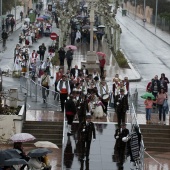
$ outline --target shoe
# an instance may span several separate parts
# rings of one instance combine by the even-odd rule
[[[67,136],[70,136],[74,134],[70,132],[69,132],[68,131]]]

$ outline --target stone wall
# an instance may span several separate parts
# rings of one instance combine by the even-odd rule
[[[147,22],[150,23],[151,23],[151,19],[153,14],[153,9],[148,6],[146,6],[145,13],[145,17]],[[144,19],[144,18],[143,15],[144,17],[144,12],[143,5],[138,5],[136,9],[136,16],[142,19]],[[135,15],[135,6],[134,6],[129,2],[128,2],[124,4],[124,8],[129,12]]]

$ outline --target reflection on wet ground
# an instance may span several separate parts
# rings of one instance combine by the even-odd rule
[[[90,170],[103,170],[124,169],[130,169],[130,157],[126,158],[124,154],[118,154],[120,153],[124,153],[119,150],[118,152],[117,149],[119,148],[115,148],[116,141],[114,137],[115,131],[117,127],[117,125],[115,124],[95,123],[96,135],[96,139],[95,141],[91,143],[91,146],[89,160],[81,160],[81,154],[82,156],[81,149],[81,144],[76,133],[78,128],[78,123],[74,123],[73,126],[74,135],[72,136],[67,136],[67,134],[65,134],[66,146],[65,144],[64,155],[64,163],[65,169],[72,169],[77,170],[75,169],[85,170],[83,169]],[[130,124],[128,124],[127,127],[130,131]]]

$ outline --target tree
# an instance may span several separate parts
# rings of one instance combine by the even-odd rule
[[[2,14],[4,15],[7,13],[5,12],[11,11],[12,8],[15,7],[15,0],[2,0]],[[20,0],[16,0],[16,5],[20,5],[22,3],[18,1]]]

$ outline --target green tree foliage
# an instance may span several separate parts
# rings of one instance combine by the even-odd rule
[[[15,0],[2,0],[2,11],[3,15],[7,13],[5,12],[11,11],[11,10],[15,5]],[[16,0],[16,5],[20,5],[20,4],[19,0]]]

